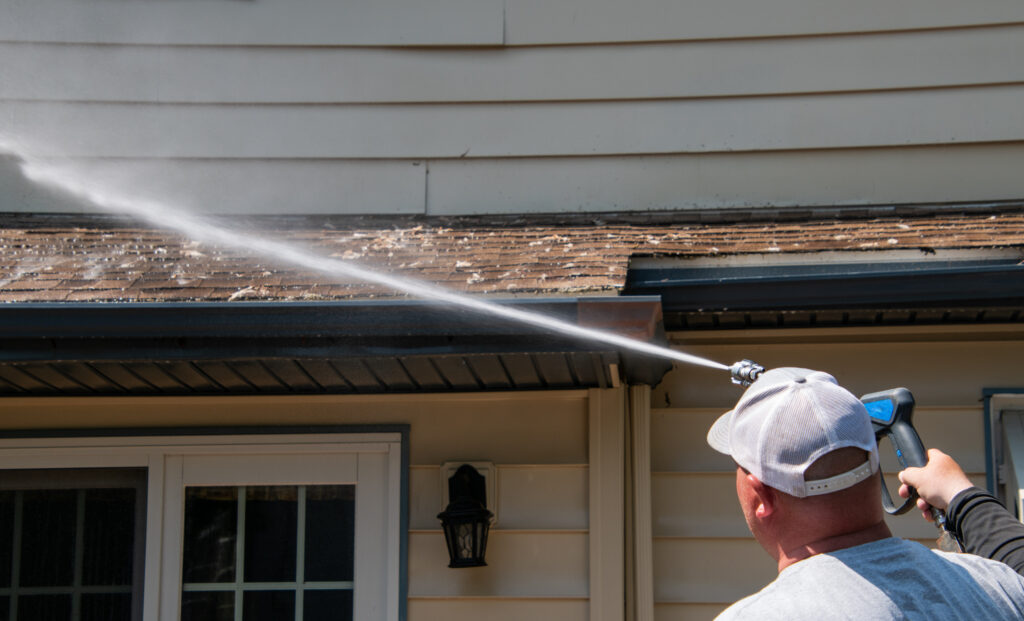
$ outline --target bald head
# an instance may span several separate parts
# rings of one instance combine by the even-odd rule
[[[880,500],[880,480],[875,475],[840,491],[798,498],[765,485],[740,467],[737,474],[737,492],[751,531],[762,547],[779,562],[779,569],[808,556],[891,536],[885,523]],[[807,482],[826,479],[847,472],[865,461],[867,454],[863,449],[849,447],[835,450],[816,460],[805,472]]]

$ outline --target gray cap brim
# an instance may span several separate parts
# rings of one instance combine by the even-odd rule
[[[710,429],[707,435],[707,443],[714,449],[719,452],[727,455],[731,455],[731,445],[730,441],[731,429],[731,423],[734,410],[730,410],[717,419]]]

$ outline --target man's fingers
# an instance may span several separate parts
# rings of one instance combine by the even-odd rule
[[[934,518],[931,512],[931,505],[919,497],[915,505],[921,510],[923,516],[926,520],[930,522],[934,520]]]

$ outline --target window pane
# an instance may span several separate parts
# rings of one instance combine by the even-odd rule
[[[243,596],[243,621],[294,621],[295,591],[246,591]]]
[[[304,599],[304,617],[302,621],[353,621],[353,596],[351,590],[323,591],[317,590],[315,591],[306,591]]]
[[[20,586],[66,586],[71,584],[73,578],[76,516],[76,490],[40,490],[24,492],[22,529]]]
[[[0,597],[0,621],[9,621],[9,615],[10,599],[8,596]]]
[[[86,491],[83,573],[83,585],[130,585],[132,581],[132,569],[134,549],[135,521],[135,490],[128,488],[115,489],[95,489]]]
[[[182,596],[181,621],[234,621],[234,592],[184,592]]]
[[[119,594],[82,594],[81,599],[81,608],[80,621],[129,621],[131,617],[131,595],[127,593]]]
[[[354,557],[354,506],[355,486],[349,485],[340,486],[308,486],[307,491],[305,553],[306,562],[305,575],[306,581],[349,581],[353,579]]]
[[[296,576],[297,530],[297,486],[253,486],[246,489],[245,549],[244,576],[246,582],[294,581]]]
[[[51,469],[47,470],[0,470],[0,533],[0,587],[11,590],[5,592],[6,603],[0,602],[0,621],[6,621],[12,604],[18,612],[14,621],[32,621],[54,619],[69,621],[74,610],[74,621],[131,621],[133,613],[141,613],[141,583],[132,583],[142,574],[133,567],[142,552],[136,527],[140,526],[137,515],[144,507],[146,471],[142,469]],[[12,561],[16,551],[19,559],[17,565]]]
[[[14,492],[0,492],[0,587],[11,587],[11,564],[13,560]],[[4,609],[0,614],[0,621],[6,618],[7,613]]]
[[[233,582],[235,578],[235,549],[237,522],[237,487],[194,487],[186,489],[185,506],[183,577],[185,583]]]
[[[35,595],[29,596],[23,595],[18,597],[18,618],[33,621],[69,621],[71,613],[71,595]]]

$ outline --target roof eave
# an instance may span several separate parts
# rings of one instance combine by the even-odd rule
[[[202,369],[216,363],[236,364],[233,374],[242,375],[250,367],[257,376],[271,376],[262,387],[243,377],[236,385],[244,392],[358,392],[365,388],[371,392],[606,387],[620,382],[656,385],[672,366],[666,359],[633,353],[613,345],[482,313],[417,300],[273,303],[92,304],[15,304],[0,306],[0,392],[7,394],[116,394],[118,381],[107,376],[89,383],[80,378],[110,375],[96,369],[101,366],[113,373],[154,373],[152,365],[165,365],[163,375],[190,364],[201,375],[211,375]],[[610,331],[648,343],[665,345],[659,298],[653,297],[503,300],[497,304],[550,317],[571,325]],[[315,378],[308,368],[318,364],[339,374],[333,389]],[[446,367],[465,369],[463,380],[444,377]],[[361,381],[345,376],[345,367],[369,378]],[[297,365],[295,381],[280,376]],[[195,392],[196,386],[184,385],[175,393]]]

